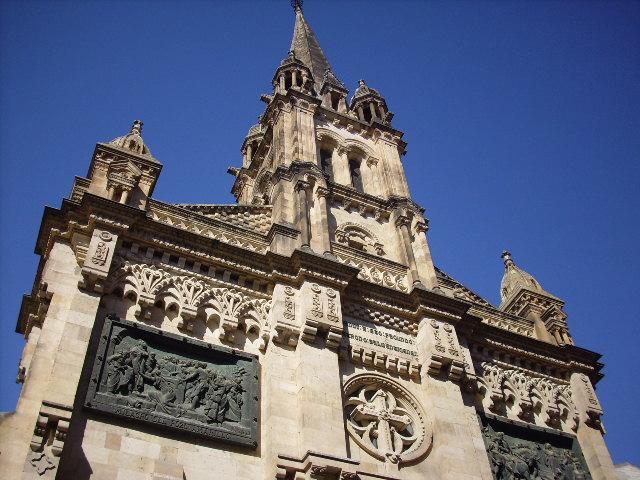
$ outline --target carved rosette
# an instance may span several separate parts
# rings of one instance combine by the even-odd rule
[[[345,411],[348,432],[355,442],[365,451],[380,461],[397,464],[414,462],[423,457],[431,445],[433,436],[431,422],[417,399],[403,387],[383,376],[375,374],[360,374],[350,379],[345,385]]]

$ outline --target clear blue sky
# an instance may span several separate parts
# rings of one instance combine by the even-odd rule
[[[494,2],[306,1],[305,12],[339,77],[353,90],[361,77],[384,94],[409,145],[405,163],[414,198],[425,207],[430,223],[429,239],[436,264],[496,304],[499,300],[498,290],[503,268],[499,255],[507,247],[520,265],[535,275],[546,289],[566,300],[571,329],[579,345],[603,353],[606,377],[597,387],[606,412],[607,439],[615,461],[640,462],[637,440],[640,416],[638,297],[640,209],[640,2]],[[144,138],[165,167],[154,196],[168,202],[232,203],[227,166],[240,164],[241,140],[262,110],[259,93],[269,92],[273,72],[288,50],[295,18],[287,0],[252,2],[63,2],[5,1],[0,3],[0,59],[1,297],[4,313],[1,320],[0,410],[13,410],[18,390],[14,380],[23,339],[13,332],[22,294],[30,290],[37,263],[33,250],[44,204],[58,206],[71,187],[74,175],[85,175],[96,141],[106,141],[127,132],[133,119],[144,120]]]

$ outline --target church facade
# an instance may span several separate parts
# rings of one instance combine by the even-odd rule
[[[0,468],[5,478],[197,480],[222,479],[340,480],[407,479],[495,480],[510,479],[615,479],[615,472],[603,437],[602,410],[594,388],[601,376],[600,355],[574,345],[561,299],[548,292],[505,251],[500,307],[491,304],[434,265],[426,235],[429,226],[422,207],[411,198],[402,162],[406,145],[382,94],[361,80],[352,96],[333,70],[303,12],[301,2],[295,2],[295,27],[290,51],[275,70],[272,93],[261,96],[266,109],[242,143],[243,165],[230,168],[237,204],[169,204],[151,197],[163,166],[143,140],[141,121],[136,121],[128,134],[96,146],[86,177],[76,177],[72,191],[59,208],[46,208],[35,247],[40,260],[32,292],[24,297],[16,329],[26,340],[17,378],[24,385],[15,410],[0,422]]]

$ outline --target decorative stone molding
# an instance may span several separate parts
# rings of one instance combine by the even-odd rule
[[[342,338],[343,329],[339,293],[334,289],[330,287],[326,287],[314,282],[305,282],[301,289],[301,296],[303,300],[304,322],[302,330],[302,339],[308,342],[314,342],[319,332],[326,332],[326,343],[329,348],[335,349],[339,348]]]
[[[266,252],[267,244],[265,237],[272,225],[270,206],[254,205],[216,205],[180,204],[172,205],[153,200],[149,204],[150,215],[153,220],[209,238],[257,252]]]
[[[378,460],[395,464],[404,464],[417,461],[425,455],[431,446],[433,436],[431,423],[417,399],[403,387],[383,376],[375,374],[359,374],[346,381],[344,388],[345,396],[345,413],[348,432],[355,442],[364,450]]]
[[[104,291],[104,282],[108,276],[117,242],[119,236],[109,231],[95,228],[93,232],[82,270],[83,279],[79,283],[79,287],[89,289],[101,293]]]
[[[39,476],[47,478],[54,478],[57,467],[59,463],[59,459],[62,453],[72,414],[72,407],[51,402],[43,401],[38,417],[30,445],[30,451],[27,461],[28,465],[25,465],[25,472],[31,471],[35,470]]]
[[[363,251],[359,251],[339,243],[332,243],[332,250],[339,261],[353,267],[359,268],[358,278],[380,285],[405,292],[407,291],[407,270],[405,266],[376,256]]]
[[[481,396],[483,404],[487,409],[499,415],[515,418],[542,426],[572,432],[577,429],[579,421],[578,411],[574,402],[570,385],[566,382],[517,367],[500,365],[498,362],[484,361],[477,367],[479,384],[478,391]]]
[[[348,458],[339,457],[318,452],[309,451],[301,458],[285,455],[278,455],[276,478],[280,480],[313,480],[317,479],[328,480],[399,480],[399,477],[388,474],[389,473],[381,474],[365,470],[359,461]]]
[[[367,321],[409,334],[416,335],[418,330],[418,322],[413,319],[413,312],[406,310],[396,309],[395,314],[387,308],[389,305],[372,297],[356,298],[351,297],[349,301],[345,301],[343,305],[344,314],[363,321]],[[369,305],[354,302],[365,300],[372,305]]]
[[[134,263],[127,260],[113,275],[109,291],[121,290],[123,297],[131,298],[138,304],[134,315],[140,320],[150,320],[153,307],[160,306],[166,311],[177,311],[177,327],[188,332],[193,331],[194,323],[199,320],[206,323],[213,320],[219,323],[219,340],[229,342],[234,341],[236,331],[243,325],[247,333],[255,331],[260,338],[259,347],[265,350],[271,333],[269,318],[270,301],[263,298],[250,297],[247,293],[239,289],[217,286],[204,278],[176,274],[152,265]]]
[[[593,428],[602,430],[601,416],[603,415],[603,409],[596,395],[592,384],[588,376],[583,373],[573,373],[571,376],[571,386],[575,395],[576,403],[578,407],[582,421]]]
[[[378,239],[376,235],[366,228],[362,226],[351,222],[347,222],[339,226],[335,233],[336,242],[348,246],[357,250],[364,251],[368,253],[381,256],[385,256],[384,246]]]
[[[417,339],[419,358],[420,363],[427,367],[427,372],[433,376],[437,376],[443,374],[448,378],[454,381],[460,380],[464,372],[464,361],[462,351],[453,325],[434,319],[422,319],[419,327]]]
[[[344,315],[343,320],[344,332],[341,352],[342,358],[347,358],[355,364],[369,366],[381,371],[415,379],[419,379],[420,367],[417,356],[415,336],[400,332],[364,320],[360,320]]]
[[[296,304],[295,297],[296,291],[290,286],[278,285],[274,291],[274,299],[281,299],[283,306],[283,311],[274,315],[274,332],[273,339],[274,343],[295,347],[297,344],[301,331],[296,320]]]

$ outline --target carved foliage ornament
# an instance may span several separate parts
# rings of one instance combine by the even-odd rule
[[[171,334],[113,317],[107,317],[104,322],[84,407],[126,418],[154,424],[161,427],[228,442],[256,447],[257,441],[258,363],[254,356]]]
[[[269,314],[271,302],[265,299],[253,298],[238,290],[231,288],[215,287],[201,278],[173,274],[162,269],[148,265],[132,263],[127,261],[114,276],[112,283],[112,290],[121,286],[124,297],[134,297],[138,305],[134,315],[147,319],[151,318],[151,309],[157,304],[163,305],[166,310],[174,308],[178,313],[178,327],[188,331],[193,330],[194,322],[200,315],[205,321],[214,320],[220,324],[219,336],[220,340],[231,342],[241,324],[245,324],[247,332],[254,331],[258,332],[260,338],[259,349],[266,348],[270,335]]]
[[[399,464],[412,462],[422,457],[432,444],[432,433],[431,426],[423,409],[413,395],[396,383],[377,375],[363,374],[353,378],[345,385],[347,430],[357,444],[364,450],[381,461]]]
[[[550,378],[534,375],[520,368],[504,368],[492,362],[483,362],[478,369],[481,373],[480,384],[480,390],[489,409],[497,414],[508,415],[510,411],[514,416],[522,420],[562,430],[574,431],[578,428],[579,416],[571,392],[570,386]]]

